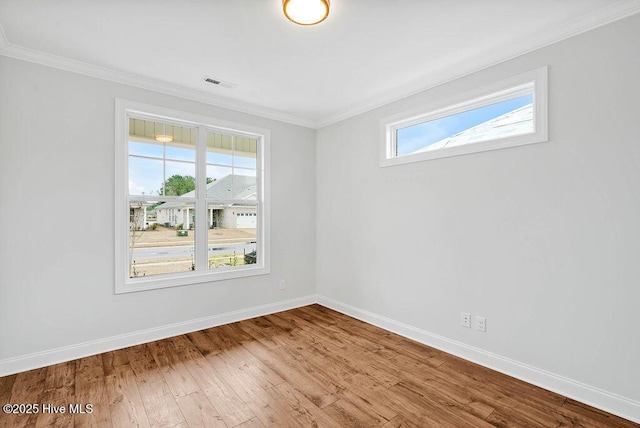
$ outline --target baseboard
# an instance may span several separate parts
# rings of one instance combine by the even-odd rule
[[[329,298],[318,294],[317,303],[328,308],[432,347],[457,356],[540,387],[549,390],[610,413],[640,424],[640,402],[534,367],[430,332],[412,326]]]
[[[303,297],[187,321],[50,350],[7,359],[0,360],[0,376],[4,376],[139,344],[252,318],[316,303],[392,332],[516,378],[635,422],[640,423],[640,402],[504,357],[415,327],[320,295],[312,295]]]
[[[315,295],[303,297],[254,307],[220,314],[144,330],[64,347],[56,348],[51,350],[0,360],[0,377],[29,370],[43,367],[84,357],[153,341],[208,328],[214,327],[260,316],[266,315],[316,303]]]

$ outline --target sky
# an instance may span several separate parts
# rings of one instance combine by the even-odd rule
[[[443,139],[451,136],[526,105],[532,103],[533,99],[533,95],[526,95],[476,109],[475,109],[423,123],[403,128],[397,130],[397,155],[400,156],[406,155],[428,146]]]
[[[129,195],[157,195],[163,184],[163,148],[161,144],[135,142],[129,141],[129,155],[151,157],[152,159],[129,156]],[[207,152],[207,177],[214,179],[220,179],[232,173],[239,175],[255,175],[256,159],[248,157],[235,156],[213,152]],[[188,149],[166,145],[166,159],[164,163],[166,178],[176,175],[186,175],[195,176],[195,149]]]

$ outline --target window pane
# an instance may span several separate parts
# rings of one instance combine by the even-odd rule
[[[240,167],[256,169],[256,163],[257,141],[258,140],[246,137],[236,137],[234,149],[234,167]]]
[[[528,94],[479,108],[466,111],[434,120],[398,129],[396,133],[396,144],[397,156],[401,156],[416,153],[463,145],[530,133],[534,133],[533,114],[533,94]]]
[[[195,162],[195,144],[179,144],[174,142],[172,143],[166,143],[166,158],[174,160],[182,160]]]
[[[256,178],[256,162],[257,140],[246,137],[236,137],[234,148],[234,199],[239,200],[256,200],[257,191]],[[245,213],[240,217],[245,217],[250,213]]]
[[[231,166],[233,161],[233,156],[230,154],[221,153],[208,149],[206,157],[207,164],[213,164]]]
[[[242,206],[231,204],[226,205],[209,200],[207,208],[208,222],[210,228],[208,238],[208,261],[209,269],[225,268],[256,263],[257,257],[256,234],[258,206],[251,204],[243,204]]]
[[[254,169],[240,168],[236,167],[235,169],[234,167],[234,173],[235,175],[246,176],[256,177],[256,170]]]
[[[133,156],[129,156],[129,195],[151,195],[158,194],[162,186],[163,180],[163,160],[140,158]]]
[[[257,197],[257,182],[254,170],[247,170],[243,171],[239,169],[235,169],[236,174],[233,177],[233,200],[251,201],[255,201]],[[238,172],[242,172],[253,173],[253,175],[239,175]]]
[[[186,195],[190,197],[195,197],[194,191],[196,186],[195,177],[195,164],[180,162],[166,161],[165,166],[165,174],[166,178],[165,191],[165,196],[179,196]]]
[[[129,141],[129,155],[134,155],[150,157],[163,158],[163,147],[162,143],[154,142],[145,142]]]
[[[130,194],[140,195],[157,194],[172,196],[177,196],[187,193],[195,188],[195,150],[196,128],[136,118],[129,118],[129,182]]]
[[[209,183],[207,187],[207,197],[212,199],[231,200],[256,200],[256,183],[257,151],[258,139],[212,131],[208,131],[207,140],[207,175]]]
[[[256,200],[257,188],[257,182],[254,170],[243,170],[238,168],[234,169],[226,167],[207,166],[207,175],[209,183],[207,185],[207,198],[221,200]],[[238,175],[238,171],[248,175]]]
[[[256,161],[258,140],[254,138],[239,136],[212,131],[208,131],[207,136],[207,163],[228,166],[232,166],[256,169]]]
[[[207,163],[215,163],[215,164],[231,166],[233,159],[232,155],[233,149],[233,136],[228,134],[212,131],[207,131]]]
[[[237,156],[234,159],[234,166],[236,167],[256,169],[256,160],[257,159],[249,157]]]
[[[191,203],[170,202],[160,203],[154,201],[146,200],[144,201],[131,201],[129,207],[130,214],[129,255],[129,276],[133,278],[194,270],[195,257],[194,236],[193,226],[195,221],[195,204]]]
[[[220,181],[226,177],[231,177],[233,174],[233,169],[230,167],[221,166],[213,165],[207,165],[207,181],[209,182]]]

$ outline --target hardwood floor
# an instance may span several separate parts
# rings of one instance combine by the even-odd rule
[[[0,427],[90,427],[265,427],[350,427],[381,426],[386,428],[439,426],[460,427],[486,427],[490,426],[535,427],[577,426],[590,427],[632,427],[636,424],[401,337],[317,305],[306,307],[201,331],[0,378],[0,403],[34,403],[39,405],[39,414],[0,414]],[[92,404],[92,413],[69,413],[69,404]],[[45,403],[65,407],[65,413],[43,413]]]

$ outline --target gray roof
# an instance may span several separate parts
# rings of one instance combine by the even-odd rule
[[[534,132],[533,125],[533,105],[529,104],[485,122],[446,138],[436,142],[412,153],[424,152],[447,147],[453,147],[481,141],[493,140],[503,138],[514,135],[519,135]]]
[[[227,201],[234,200],[236,201],[241,200],[253,201],[256,199],[257,185],[256,177],[251,176],[233,175],[227,175],[221,179],[213,181],[207,185],[207,198]],[[162,204],[156,207],[156,210],[162,209],[183,207],[186,204],[178,201],[170,201]],[[183,197],[195,198],[195,190],[180,196]]]

